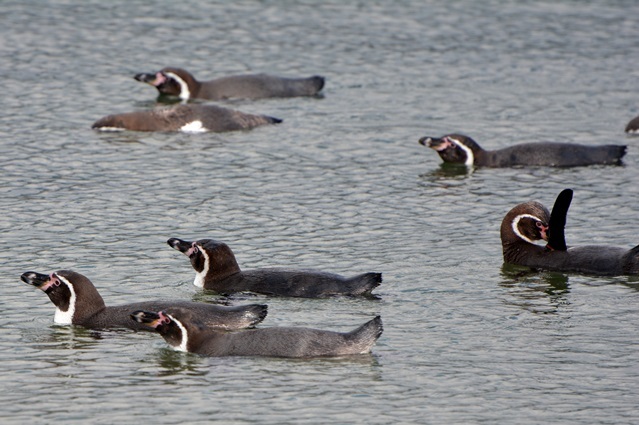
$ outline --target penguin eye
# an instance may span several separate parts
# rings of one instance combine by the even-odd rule
[[[539,221],[536,222],[536,227],[540,229],[544,227],[542,223]]]
[[[195,254],[199,253],[199,249],[195,244],[192,248],[191,256],[195,255]]]

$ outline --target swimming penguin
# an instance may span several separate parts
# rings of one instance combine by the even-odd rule
[[[639,246],[629,249],[619,247],[600,245],[590,245],[571,247],[564,245],[562,221],[565,225],[565,218],[572,195],[572,191],[566,188],[559,196],[555,205],[560,204],[559,211],[552,214],[539,202],[531,201],[520,204],[511,209],[504,218],[501,225],[501,236],[504,262],[539,269],[563,272],[572,272],[595,275],[639,275]],[[545,247],[535,243],[542,240],[549,242]]]
[[[626,153],[626,145],[608,145],[592,146],[568,143],[545,142],[520,144],[497,150],[489,151],[483,149],[470,137],[459,134],[450,134],[439,138],[425,137],[419,138],[419,143],[435,150],[445,163],[463,164],[467,166],[501,167],[522,166],[542,166],[565,167],[585,166],[598,164],[611,165],[621,165],[621,159]]]
[[[383,331],[382,319],[378,316],[350,332],[344,333],[300,327],[276,327],[228,332],[222,332],[206,327],[192,312],[178,308],[172,308],[165,311],[154,312],[150,311],[136,311],[131,313],[131,319],[145,325],[156,331],[176,350],[210,356],[258,356],[281,357],[318,357],[351,355],[368,353]]]
[[[93,124],[91,128],[101,131],[121,131],[125,130],[140,131],[187,132],[191,133],[206,132],[224,132],[242,130],[247,130],[264,125],[282,123],[281,119],[263,115],[254,115],[214,105],[192,104],[182,104],[166,107],[149,110],[110,115],[100,119]]]
[[[280,98],[302,96],[312,96],[317,95],[324,85],[325,81],[324,77],[314,76],[307,78],[285,78],[264,74],[241,75],[225,77],[203,82],[196,80],[194,76],[187,71],[179,68],[167,67],[154,73],[142,73],[135,75],[134,79],[155,86],[160,94],[176,96],[184,100],[195,99],[219,100],[237,98],[251,99],[270,98]]]
[[[59,270],[49,275],[32,272],[27,272],[21,275],[21,280],[40,289],[47,294],[56,307],[54,322],[58,324],[72,324],[94,329],[113,328],[128,328],[136,330],[149,330],[148,327],[130,320],[131,311],[140,309],[159,310],[178,307],[190,312],[208,327],[229,330],[240,329],[253,326],[262,321],[267,316],[267,306],[256,304],[229,307],[210,304],[184,301],[148,301],[107,307],[104,301],[91,281],[86,277],[79,273],[67,270]]]
[[[221,293],[230,293],[246,291],[269,295],[314,298],[338,295],[370,295],[372,290],[380,284],[382,280],[381,273],[366,273],[348,278],[335,274],[312,270],[297,270],[277,268],[254,269],[242,271],[239,266],[231,249],[225,243],[210,239],[203,239],[193,242],[186,241],[171,237],[167,242],[170,246],[186,255],[190,260],[196,274],[194,285]]]

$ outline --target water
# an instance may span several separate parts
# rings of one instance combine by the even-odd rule
[[[537,198],[549,206],[565,186],[576,190],[566,232],[569,244],[604,243],[630,247],[637,244],[637,139],[623,135],[624,124],[639,113],[636,98],[638,35],[635,2],[418,2],[205,2],[47,2],[20,0],[0,4],[3,95],[0,123],[2,215],[0,219],[2,326],[0,334],[0,420],[4,423],[113,423],[117,422],[192,423],[636,423],[639,368],[636,364],[638,280],[630,277],[601,278],[547,273],[529,274],[502,265],[498,228],[505,211],[519,202]],[[233,248],[243,268],[275,266],[310,267],[346,274],[380,270],[385,276],[377,299],[297,300],[245,295],[233,297],[231,303],[266,302],[270,312],[262,326],[298,325],[346,331],[381,313],[386,328],[372,354],[349,359],[205,358],[173,352],[157,335],[126,332],[100,332],[52,325],[53,308],[45,295],[22,284],[18,276],[29,269],[46,273],[68,267],[91,277],[109,305],[151,298],[217,299],[192,287],[193,273],[185,258],[165,245],[168,237],[222,239]],[[321,74],[328,78],[323,98],[231,102],[232,108],[284,118],[281,125],[227,134],[97,134],[89,126],[106,114],[153,107],[156,91],[133,80],[133,75],[168,65],[185,67],[202,79],[243,72],[265,72],[291,76]],[[416,143],[424,135],[439,136],[454,131],[464,132],[491,149],[525,141],[573,141],[587,144],[628,143],[624,167],[485,169],[466,174],[442,168],[437,154]]]

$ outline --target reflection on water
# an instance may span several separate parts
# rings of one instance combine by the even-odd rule
[[[177,351],[169,347],[165,347],[157,350],[153,356],[153,359],[156,363],[158,367],[157,376],[169,376],[179,374],[185,372],[191,375],[205,375],[210,372],[207,367],[206,361],[201,357],[194,354]]]
[[[419,176],[424,179],[439,178],[453,178],[466,177],[470,175],[475,171],[475,167],[468,167],[464,165],[448,163],[441,163],[437,169],[428,172]]]
[[[101,331],[92,330],[77,326],[50,325],[45,332],[40,331],[36,332],[23,333],[23,343],[30,344],[31,348],[40,349],[66,350],[73,349],[87,349],[96,346],[103,337]]]
[[[625,276],[624,275],[623,280],[624,281],[618,282],[625,286],[635,290],[639,290],[639,276]]]
[[[508,293],[509,297],[506,302],[518,305],[527,310],[539,313],[557,313],[560,308],[570,303],[568,296],[570,289],[568,281],[568,275],[555,272],[541,272],[525,267],[509,264],[503,264],[501,271],[501,275],[503,279],[499,284],[502,287],[509,289]]]

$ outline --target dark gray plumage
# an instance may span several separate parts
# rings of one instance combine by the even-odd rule
[[[313,298],[337,295],[370,295],[371,291],[381,283],[382,279],[381,273],[366,273],[348,278],[335,274],[312,270],[298,270],[274,268],[257,269],[242,271],[239,266],[231,249],[225,243],[210,239],[204,239],[193,242],[185,241],[175,238],[171,238],[167,242],[170,246],[186,255],[190,260],[192,265],[196,272],[195,285],[222,293],[230,293],[248,291],[269,295]]]
[[[197,132],[209,131],[214,132],[222,132],[242,130],[247,130],[263,125],[281,123],[280,119],[262,115],[254,115],[213,105],[187,104],[176,105],[147,111],[138,111],[106,116],[95,122],[91,127],[97,130],[108,131],[119,130],[176,132],[174,131]]]
[[[585,166],[598,164],[611,165],[621,165],[621,158],[626,154],[626,145],[606,145],[592,146],[570,143],[543,142],[518,144],[506,148],[490,151],[484,150],[470,137],[458,134],[450,134],[440,138],[424,137],[419,140],[420,144],[436,150],[444,162],[462,164],[469,166],[502,167],[521,166],[543,166],[566,167]]]
[[[220,100],[236,98],[254,99],[267,98],[278,98],[304,96],[312,96],[318,94],[324,86],[325,81],[324,77],[316,76],[305,78],[286,78],[263,74],[257,74],[230,76],[202,82],[198,81],[193,75],[184,69],[168,67],[154,73],[138,73],[134,78],[139,81],[147,83],[157,88],[160,94],[180,97],[185,100],[197,98],[211,100]]]
[[[557,250],[550,246],[537,246],[534,242],[548,239],[549,226],[550,213],[540,202],[530,201],[516,206],[507,213],[501,224],[501,236],[504,262],[540,269],[563,272],[572,272],[595,275],[634,275],[639,274],[639,246],[629,249],[619,247],[600,245],[590,245],[575,247],[569,247],[565,250]]]
[[[150,311],[136,311],[131,313],[131,318],[135,321],[146,325],[155,330],[173,347],[180,350],[210,356],[259,356],[282,357],[312,357],[354,355],[368,353],[383,331],[382,319],[378,316],[350,332],[344,333],[300,327],[277,327],[246,330],[228,333],[207,328],[190,312],[176,307],[165,311],[156,312]]]
[[[626,134],[627,133],[635,133],[639,132],[639,116],[633,118],[627,125],[625,129]]]
[[[197,302],[161,300],[134,303],[110,307],[106,306],[103,299],[91,281],[80,273],[66,270],[60,270],[48,275],[32,272],[26,272],[20,277],[23,281],[44,291],[56,307],[55,322],[61,324],[72,324],[94,329],[111,328],[128,328],[138,330],[150,330],[145,326],[130,320],[131,311],[140,309],[157,310],[179,307],[191,313],[207,326],[216,328],[229,330],[240,329],[252,326],[260,322],[267,316],[267,305],[254,304],[230,307]]]

